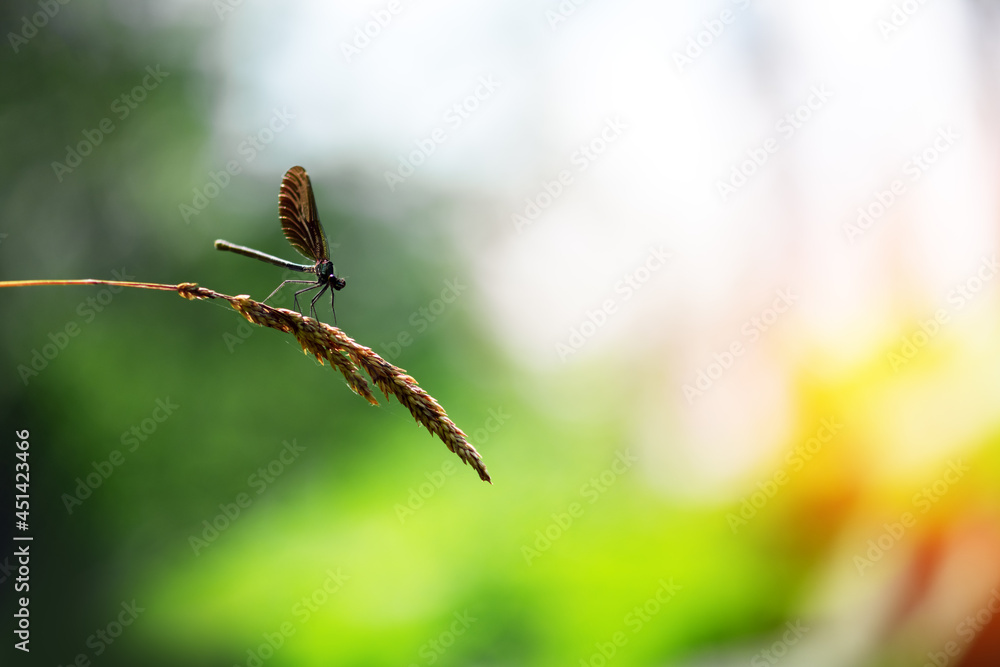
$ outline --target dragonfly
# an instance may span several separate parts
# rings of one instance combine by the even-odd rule
[[[288,283],[306,284],[310,286],[295,292],[293,299],[295,310],[301,312],[298,303],[298,295],[317,289],[321,290],[311,299],[310,312],[317,320],[316,303],[327,290],[331,288],[331,306],[336,324],[334,303],[335,293],[346,286],[346,280],[335,275],[335,268],[331,261],[326,234],[320,222],[310,179],[305,169],[300,166],[294,166],[287,171],[282,180],[279,196],[279,215],[284,235],[295,250],[304,257],[313,261],[312,265],[294,263],[254,249],[234,244],[220,239],[215,241],[215,248],[256,259],[290,270],[316,274],[316,280],[285,280],[265,299],[265,303]]]

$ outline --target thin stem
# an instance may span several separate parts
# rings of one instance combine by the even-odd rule
[[[69,285],[104,285],[141,288],[148,289],[171,291],[177,291],[179,286],[153,283],[108,280],[88,279],[80,279],[78,280],[31,280],[9,281],[0,281],[0,288],[10,287],[46,286]]]

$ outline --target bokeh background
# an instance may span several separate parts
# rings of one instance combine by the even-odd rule
[[[3,425],[5,665],[679,665],[994,665],[1000,658],[1000,328],[997,290],[1000,8],[990,0],[839,2],[382,1],[327,2],[42,0],[3,3],[0,57],[0,279],[117,278],[166,283],[193,281],[223,292],[264,298],[286,273],[212,248],[218,237],[293,259],[276,219],[279,178],[293,164],[307,167],[345,289],[336,298],[341,328],[415,376],[480,449],[496,483],[485,485],[392,400],[372,408],[279,332],[252,327],[225,304],[185,301],[168,292],[81,287],[0,288],[0,413]],[[31,654],[13,651],[13,442],[18,429],[31,431]]]

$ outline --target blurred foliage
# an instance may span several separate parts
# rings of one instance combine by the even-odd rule
[[[619,416],[638,391],[599,362],[569,370],[553,382],[527,379],[490,343],[471,296],[463,296],[393,361],[409,370],[474,440],[497,483],[486,486],[391,400],[376,409],[350,393],[337,374],[304,357],[290,337],[250,327],[227,306],[137,290],[114,292],[100,310],[88,302],[103,290],[68,287],[0,291],[3,423],[32,430],[34,664],[70,664],[81,652],[102,665],[252,665],[256,655],[268,665],[601,664],[593,657],[614,649],[617,666],[659,664],[706,647],[742,646],[782,628],[831,547],[831,536],[863,494],[853,463],[865,442],[848,429],[843,443],[737,536],[725,518],[734,508],[678,506],[655,494],[638,469],[614,472],[633,434]],[[118,6],[72,2],[73,20],[52,21],[17,51],[0,49],[5,94],[0,102],[0,202],[3,214],[0,278],[110,278],[116,269],[137,280],[171,283],[194,281],[221,291],[263,297],[280,281],[280,270],[212,250],[217,237],[291,257],[275,216],[280,171],[242,173],[190,223],[177,210],[227,157],[211,144],[214,80],[197,62],[205,35],[195,28],[132,14],[125,22]],[[446,279],[471,275],[434,221],[440,202],[430,196],[406,223],[422,235],[416,248],[393,232],[393,225],[362,212],[375,189],[355,173],[312,175],[322,218],[349,286],[337,298],[339,323],[349,334],[383,354],[398,332],[412,330],[409,315],[438,296]],[[800,440],[832,409],[856,409],[850,388],[805,388]],[[115,125],[76,169],[59,179],[51,166],[108,117]],[[170,73],[128,117],[117,118],[111,106],[157,66]],[[134,599],[145,611],[99,656],[91,637]],[[18,370],[73,321],[80,330],[44,369],[24,383]],[[125,461],[69,514],[64,499],[116,451]],[[572,394],[575,417],[553,415],[531,396]],[[19,26],[38,4],[14,1],[0,8],[3,26]],[[304,448],[291,463],[276,464],[286,441]],[[131,451],[129,433],[145,423],[156,427]],[[652,604],[665,581],[680,588],[667,602]],[[155,422],[157,400],[178,406],[166,420]],[[268,465],[281,472],[260,487]],[[213,539],[204,522],[225,526]],[[191,536],[207,540],[195,555]],[[612,649],[617,632],[627,641]]]

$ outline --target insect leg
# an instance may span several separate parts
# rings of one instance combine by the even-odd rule
[[[312,299],[311,304],[310,311],[313,317],[318,320],[318,318],[316,310],[315,305],[318,300],[325,292],[329,286],[328,284],[323,284],[322,290]]]
[[[285,284],[290,283],[296,283],[313,284],[313,281],[305,280],[294,280],[290,279],[284,281],[267,297],[261,302],[264,303],[276,294]]]
[[[296,311],[301,313],[297,300],[298,295],[321,287],[326,287],[321,283],[315,283],[310,285],[310,286],[296,292],[295,293],[293,299],[294,306]]]

